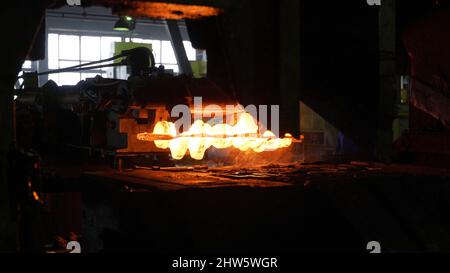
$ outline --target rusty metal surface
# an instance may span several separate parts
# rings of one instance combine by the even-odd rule
[[[176,190],[190,188],[210,188],[233,187],[257,187],[261,188],[290,186],[290,184],[274,181],[263,180],[252,177],[242,177],[238,179],[232,177],[211,175],[209,172],[187,171],[171,170],[152,170],[138,169],[136,170],[118,172],[114,171],[114,172],[105,171],[101,172],[92,172],[86,173],[87,176],[93,178],[107,178],[114,182],[124,183],[131,186],[159,189],[160,190]]]
[[[306,187],[313,183],[323,181],[345,180],[352,181],[359,179],[389,175],[434,176],[450,176],[449,170],[405,165],[387,165],[363,162],[353,162],[349,164],[287,164],[281,165],[275,164],[245,168],[241,168],[234,166],[216,168],[204,166],[178,167],[139,167],[135,169],[122,171],[92,171],[85,174],[88,178],[104,180],[108,183],[114,182],[132,187],[163,190],[177,190],[191,188],[205,189],[212,188],[235,187],[267,188],[300,186]]]

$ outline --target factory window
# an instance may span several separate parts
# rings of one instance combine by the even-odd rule
[[[22,68],[22,70],[32,69],[32,62],[27,60],[23,63]]]
[[[112,57],[114,53],[114,48],[113,43],[122,40],[121,37],[93,36],[65,35],[52,33],[48,35],[48,69],[59,69],[86,63]],[[53,80],[60,85],[72,85],[76,84],[81,80],[98,75],[105,77],[112,76],[113,72],[112,68],[101,68],[103,69],[88,70],[81,72],[73,72],[53,74],[49,74],[49,80]]]
[[[18,77],[22,76],[24,72],[25,73],[28,72],[28,73],[37,71],[38,70],[39,62],[37,61],[33,61],[25,60],[23,64],[22,65],[21,71],[18,73]],[[16,89],[20,89],[22,85],[24,79],[20,78],[16,81],[14,88]]]
[[[95,61],[112,57],[114,54],[114,42],[118,42],[122,41],[122,37],[94,36],[66,35],[62,34],[50,33],[48,36],[48,69],[59,69]],[[155,58],[156,66],[163,65],[166,69],[173,70],[174,73],[178,73],[179,69],[173,48],[171,42],[166,40],[156,40],[137,38],[125,38],[124,42],[146,43],[151,45]],[[114,68],[101,68],[101,69],[82,71],[84,72],[71,72],[52,74],[49,75],[49,80],[53,80],[59,85],[75,85],[81,80],[98,75],[105,77],[127,78],[123,75],[115,75]],[[189,61],[196,61],[196,51],[188,40],[183,42]],[[121,74],[119,70],[115,72]]]

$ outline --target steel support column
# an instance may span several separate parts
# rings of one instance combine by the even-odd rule
[[[393,131],[393,121],[396,117],[396,106],[400,87],[399,78],[396,72],[396,0],[384,0],[380,6],[379,17],[379,73],[380,77],[379,84],[379,102],[377,134],[375,150],[375,156],[379,161],[389,162],[392,153]]]
[[[171,20],[167,20],[167,27],[170,37],[172,46],[174,50],[177,61],[178,64],[180,69],[180,73],[187,75],[192,75],[192,70],[191,65],[189,61],[184,47],[182,38],[181,34],[177,21]]]
[[[279,12],[280,59],[279,63],[280,67],[279,83],[280,89],[280,132],[283,133],[289,132],[297,136],[299,135],[300,125],[300,36],[300,1],[281,0],[279,3],[280,7]]]

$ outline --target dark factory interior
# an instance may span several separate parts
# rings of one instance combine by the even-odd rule
[[[450,0],[351,0],[343,1],[275,0],[16,0],[5,2],[0,10],[3,34],[3,64],[0,68],[0,253],[87,253],[140,252],[173,255],[177,253],[231,254],[238,256],[265,254],[339,252],[352,253],[435,253],[450,251]]]

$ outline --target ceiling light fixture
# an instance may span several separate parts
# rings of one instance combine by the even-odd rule
[[[115,24],[113,30],[120,31],[131,31],[135,29],[135,25],[136,23],[135,19],[129,16],[121,16],[117,22]]]

